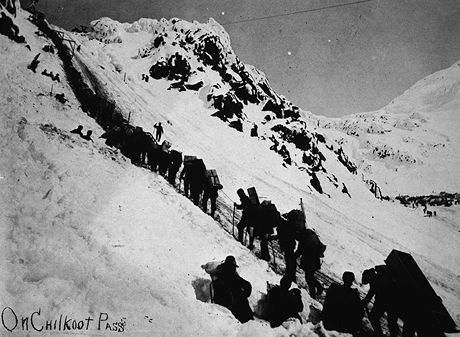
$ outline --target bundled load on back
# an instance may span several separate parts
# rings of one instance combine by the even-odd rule
[[[207,205],[209,198],[211,201],[211,216],[214,217],[216,209],[216,203],[218,195],[218,190],[223,188],[220,182],[219,178],[215,169],[206,170],[205,175],[206,179],[204,189],[202,202],[203,210],[206,214],[207,210]]]
[[[169,183],[175,186],[177,173],[179,170],[182,164],[182,153],[176,150],[171,150],[170,153],[169,158],[168,179]]]
[[[306,220],[305,215],[302,211],[297,209],[294,209],[289,212],[283,215],[287,220],[290,226],[296,235],[297,236],[301,234],[306,228]]]
[[[398,300],[396,304],[398,309],[398,315],[404,322],[404,336],[414,336],[414,332],[417,332],[417,336],[444,337],[444,333],[454,333],[459,331],[454,321],[443,304],[441,299],[436,293],[411,255],[397,250],[392,250],[385,262],[388,269],[393,279],[395,287],[398,289]]]
[[[206,181],[206,167],[202,159],[196,159],[191,162],[190,173],[190,187],[191,197],[195,205],[199,205],[200,197],[203,191]]]
[[[191,176],[191,170],[193,161],[197,159],[197,157],[195,156],[188,155],[184,155],[183,162],[183,168],[179,178],[181,180],[184,182],[184,193],[187,198],[189,195]]]
[[[218,189],[222,189],[223,187],[220,182],[219,178],[215,169],[207,169],[206,172],[207,184],[210,186],[212,186]]]
[[[216,266],[214,263],[208,263],[205,271],[211,276],[212,284],[212,301],[229,309],[238,320],[243,323],[253,319],[253,312],[249,305],[248,298],[250,296],[252,289],[251,283],[244,279],[237,273],[236,269],[238,266],[234,257],[232,256],[227,256],[224,262]]]

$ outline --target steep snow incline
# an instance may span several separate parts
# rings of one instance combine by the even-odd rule
[[[26,68],[29,62],[48,40],[34,35],[36,28],[24,19],[22,11],[15,20],[31,47],[30,51],[0,35],[0,49],[4,66],[1,73],[1,101],[8,104],[1,111],[1,158],[0,162],[2,219],[0,246],[4,257],[0,263],[1,276],[0,303],[3,308],[9,307],[20,317],[29,317],[35,311],[34,321],[37,328],[46,327],[46,321],[52,320],[51,327],[61,315],[80,321],[90,317],[88,331],[71,331],[74,336],[107,333],[99,331],[97,322],[102,312],[107,314],[110,327],[125,323],[123,336],[290,336],[341,336],[324,330],[320,324],[307,323],[303,325],[294,322],[273,330],[267,322],[255,321],[241,326],[224,307],[198,301],[209,299],[209,277],[199,266],[209,261],[220,260],[232,253],[238,261],[240,274],[253,283],[250,305],[256,308],[266,290],[266,281],[279,283],[279,277],[269,270],[266,262],[261,262],[185,198],[180,195],[161,178],[147,170],[135,167],[97,138],[104,131],[81,111],[65,79],[53,86],[54,93],[63,93],[69,101],[63,105],[49,94],[52,80],[40,74],[44,68],[63,75],[61,64],[55,55],[42,53],[36,74]],[[68,132],[79,124],[94,131],[94,144]],[[318,303],[312,302],[303,290],[305,309],[302,315],[304,319],[317,316]],[[7,310],[6,325],[12,329],[14,322],[11,312]],[[13,332],[27,334],[33,330],[30,324],[28,331],[23,331],[20,326]],[[54,336],[56,331],[42,331],[42,336]],[[100,329],[106,330],[105,322]],[[6,331],[2,324],[0,331]]]
[[[219,119],[210,117],[210,107],[206,97],[208,89],[178,91],[169,89],[172,81],[151,78],[147,83],[141,79],[143,74],[147,74],[154,61],[148,58],[137,58],[138,50],[156,38],[156,34],[148,35],[145,31],[134,32],[120,31],[121,43],[104,44],[81,35],[69,34],[81,44],[81,52],[76,55],[77,62],[97,79],[100,90],[111,96],[131,119],[132,124],[142,126],[145,131],[152,131],[153,124],[158,121],[165,121],[165,137],[185,154],[196,155],[203,158],[208,168],[216,168],[224,186],[223,192],[236,200],[236,188],[256,186],[260,196],[271,199],[282,213],[298,207],[299,198],[303,198],[306,206],[308,224],[317,229],[328,248],[323,267],[329,273],[341,275],[344,270],[351,269],[358,274],[365,268],[381,263],[393,248],[411,252],[447,306],[459,321],[460,305],[459,264],[460,260],[458,227],[445,222],[444,210],[439,211],[441,216],[436,218],[425,218],[420,210],[411,210],[394,203],[377,201],[362,182],[360,176],[352,175],[337,159],[337,155],[326,147],[338,146],[328,139],[324,143],[314,140],[319,152],[323,155],[322,166],[329,173],[320,177],[324,191],[332,196],[318,195],[311,187],[309,174],[300,169],[301,164],[283,167],[283,158],[268,149],[273,143],[263,134],[268,133],[275,124],[290,125],[294,119],[271,120],[262,125],[259,139],[250,137],[247,129],[242,133],[230,128]],[[264,116],[263,103],[245,104],[242,111],[249,119]],[[348,187],[351,198],[334,186],[333,176]],[[213,78],[222,83],[217,73],[211,70],[200,78],[212,84]],[[305,114],[310,135],[316,133],[314,116]],[[292,143],[286,143],[288,150],[294,152]],[[116,54],[116,65],[111,61]],[[328,175],[333,180],[326,183]],[[165,43],[164,48],[172,47]],[[168,33],[167,25],[163,28]]]
[[[460,127],[460,61],[449,68],[431,75],[420,81],[384,108],[375,112],[354,115],[338,119],[320,118],[320,125],[327,130],[321,131],[344,143],[344,147],[367,177],[376,181],[380,186],[384,194],[394,196],[401,194],[420,195],[438,193],[444,191],[452,193],[460,192],[460,153],[459,149],[460,135],[458,131]]]

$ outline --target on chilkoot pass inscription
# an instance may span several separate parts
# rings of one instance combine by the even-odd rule
[[[12,332],[26,331],[35,332],[50,332],[91,331],[124,332],[126,325],[126,317],[113,319],[107,312],[100,312],[82,317],[66,313],[62,313],[51,319],[44,319],[45,314],[40,308],[35,311],[28,313],[22,313],[16,312],[12,307],[4,307],[1,312],[1,325],[0,330]]]

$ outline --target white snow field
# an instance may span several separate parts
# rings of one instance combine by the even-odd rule
[[[321,305],[302,291],[304,303],[303,324],[295,321],[273,330],[260,319],[241,325],[226,308],[208,303],[207,275],[200,265],[234,255],[238,263],[240,275],[253,284],[250,305],[255,309],[266,291],[266,281],[277,283],[280,277],[272,272],[267,264],[237,242],[211,218],[174,190],[164,179],[145,169],[136,167],[98,138],[104,131],[82,111],[66,80],[57,55],[43,52],[41,47],[52,42],[33,33],[38,29],[25,19],[29,14],[19,10],[15,21],[32,51],[0,34],[1,71],[0,176],[2,233],[0,246],[2,250],[0,304],[2,308],[11,308],[19,318],[34,315],[36,324],[45,327],[48,320],[54,321],[66,315],[78,321],[91,317],[88,330],[71,330],[72,335],[91,336],[116,334],[106,330],[106,322],[113,328],[123,327],[125,336],[346,336],[324,330],[317,317]],[[320,177],[327,195],[318,193],[310,186],[308,174],[295,165],[284,167],[281,157],[269,149],[270,122],[259,131],[267,137],[251,138],[248,131],[240,133],[214,116],[205,98],[213,83],[221,82],[217,72],[208,69],[196,79],[206,82],[199,92],[170,90],[167,80],[141,81],[141,74],[147,73],[157,55],[138,59],[138,52],[155,37],[146,18],[124,30],[115,22],[109,35],[105,29],[95,30],[121,43],[103,43],[86,35],[66,33],[81,45],[81,52],[76,53],[74,61],[104,93],[111,96],[127,116],[131,112],[131,123],[151,132],[154,122],[163,121],[166,138],[180,151],[203,158],[208,168],[217,168],[226,195],[236,201],[236,188],[255,186],[260,196],[272,200],[282,213],[298,207],[299,198],[303,198],[309,226],[314,227],[328,247],[323,265],[325,272],[337,278],[346,270],[353,270],[358,277],[363,270],[382,262],[393,248],[411,253],[458,324],[460,320],[460,267],[459,206],[438,209],[439,216],[427,218],[420,210],[374,199],[359,175],[352,175],[323,144],[317,144],[326,159],[322,165],[348,187],[351,198],[326,182],[326,174]],[[436,153],[450,171],[457,163],[455,138],[451,134],[448,153]],[[262,105],[245,105],[246,126],[263,119]],[[68,132],[80,124],[93,131],[94,144]],[[407,111],[416,99],[403,99],[394,102],[394,111]],[[439,136],[447,133],[459,119],[436,124]],[[61,84],[39,74],[45,69],[61,74]],[[212,21],[207,25],[192,23],[203,30],[215,30],[226,40],[218,25]],[[8,309],[1,331],[14,325],[13,313]],[[40,62],[35,74],[26,67],[40,51]],[[48,94],[52,86],[53,93],[63,93],[69,101],[64,105]],[[20,321],[13,334],[31,336],[34,328],[23,329]],[[163,20],[154,26],[168,31],[173,25]],[[456,75],[455,67],[446,70],[446,79]],[[427,89],[422,82],[412,89],[422,93]],[[176,52],[168,41],[162,53]],[[451,99],[451,112],[458,108],[458,100]],[[52,329],[39,334],[53,336],[58,333]],[[334,136],[327,133],[329,146]],[[99,318],[108,319],[99,326]]]

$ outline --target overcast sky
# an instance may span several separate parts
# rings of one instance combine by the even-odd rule
[[[339,116],[351,113],[375,110],[385,105],[415,82],[429,74],[449,66],[460,59],[460,0],[374,0],[366,3],[237,24],[226,24],[234,21],[288,13],[356,1],[355,0],[175,0],[40,0],[39,9],[44,12],[51,23],[70,29],[79,24],[87,25],[92,20],[105,16],[124,22],[131,22],[141,17],[160,18],[176,17],[204,22],[211,16],[223,24],[230,36],[233,48],[242,61],[254,65],[264,72],[275,89],[299,106],[314,113],[330,116]]]

